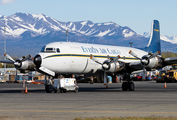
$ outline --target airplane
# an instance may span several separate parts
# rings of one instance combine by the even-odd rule
[[[114,76],[118,74],[124,75],[124,81],[126,81],[122,83],[122,90],[125,91],[129,90],[130,91],[134,91],[135,87],[133,83],[130,78],[130,74],[137,71],[143,71],[143,79],[145,79],[145,70],[149,71],[161,68],[165,66],[177,63],[177,57],[171,58],[167,58],[165,59],[161,57],[160,34],[159,20],[153,20],[152,24],[151,35],[148,45],[144,49],[139,49],[130,47],[114,46],[107,45],[91,44],[84,43],[68,42],[56,42],[50,43],[42,47],[41,51],[34,57],[33,62],[30,66],[31,67],[35,65],[34,69],[39,72],[53,77],[57,77],[61,75],[72,74],[95,74],[101,71],[104,76],[104,83],[107,84],[107,74]],[[45,85],[45,89],[48,94],[52,91],[51,82],[47,81]],[[17,67],[18,64],[12,60],[10,56],[6,54],[5,56]],[[20,62],[22,63],[26,61],[30,59],[26,59]],[[19,69],[25,70],[21,68]]]

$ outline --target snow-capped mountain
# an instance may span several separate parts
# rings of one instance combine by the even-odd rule
[[[177,35],[160,35],[160,39],[164,41],[169,42],[173,44],[177,44]],[[143,32],[139,35],[141,35],[147,38],[150,38],[150,32]]]
[[[50,42],[59,41],[66,41],[66,30],[70,31],[69,32],[68,41],[75,42],[89,43],[100,44],[116,45],[125,46],[130,46],[128,42],[133,42],[133,47],[144,48],[147,44],[150,38],[148,38],[138,34],[134,31],[128,27],[124,27],[117,24],[113,22],[95,23],[89,20],[83,21],[71,22],[62,22],[47,16],[43,14],[34,14],[20,13],[16,13],[10,16],[6,16],[0,15],[0,56],[3,57],[4,35],[4,26],[6,26],[5,38],[6,38],[7,53],[16,56],[31,54],[32,56],[39,52],[42,46]],[[171,50],[169,51],[177,51],[177,49],[171,48],[172,43],[166,42],[170,45],[169,49],[165,47],[163,51]]]
[[[122,27],[113,22],[99,23],[94,23],[90,21],[69,22],[61,22],[54,19],[43,14],[34,14],[20,13],[16,13],[16,14],[9,16],[1,16],[0,19],[0,31],[2,35],[4,31],[2,26],[6,25],[6,35],[10,36],[8,37],[20,38],[23,33],[27,32],[31,32],[31,37],[35,37],[41,35],[45,35],[52,32],[60,31],[65,33],[67,29],[69,32],[74,33],[78,35],[84,35],[94,37],[99,37],[121,35],[125,37],[130,37],[136,34],[136,33],[129,28],[127,27]]]

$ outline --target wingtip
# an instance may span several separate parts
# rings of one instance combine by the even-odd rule
[[[6,56],[6,53],[3,55]]]
[[[129,54],[132,52],[130,49]]]

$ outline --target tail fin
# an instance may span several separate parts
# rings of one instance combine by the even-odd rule
[[[143,49],[149,53],[154,53],[158,51],[160,51],[161,54],[160,36],[160,32],[159,21],[157,20],[153,20],[152,25],[151,34],[148,45],[146,45],[148,46]]]

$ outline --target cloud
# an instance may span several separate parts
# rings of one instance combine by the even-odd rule
[[[0,5],[5,5],[11,3],[16,1],[14,0],[1,0]]]

